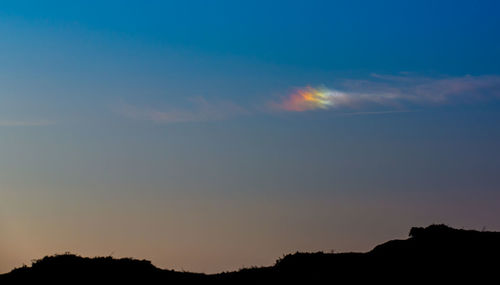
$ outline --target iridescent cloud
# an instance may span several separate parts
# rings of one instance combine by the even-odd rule
[[[317,88],[307,87],[302,89],[298,89],[280,104],[281,109],[292,111],[304,111],[318,109],[326,109],[334,107],[339,104],[344,103],[349,100],[347,94],[333,90],[323,87]]]
[[[263,107],[260,103],[253,106],[244,106],[232,101],[228,98],[222,101],[201,97],[195,97],[188,100],[190,104],[181,106],[167,105],[163,108],[138,106],[126,104],[121,104],[115,108],[116,112],[129,118],[151,121],[158,123],[171,123],[217,121],[230,119],[244,115],[256,115],[265,111],[305,112],[306,111],[335,109],[345,111],[346,114],[359,115],[411,112],[413,107],[422,108],[433,105],[444,104],[464,103],[469,104],[475,101],[500,98],[500,75],[482,76],[442,77],[437,78],[412,76],[407,74],[394,76],[376,74],[372,74],[368,79],[346,79],[333,81],[337,89],[332,89],[324,86],[297,88],[289,94],[271,102],[266,102]],[[2,125],[20,125],[24,124],[9,122]]]
[[[458,102],[469,102],[473,99],[500,97],[500,76],[472,76],[435,78],[404,76],[389,76],[373,74],[370,79],[361,80],[353,79],[339,80],[334,83],[339,89],[330,89],[326,87],[315,88],[311,87],[299,88],[287,96],[282,97],[279,101],[271,102],[272,109],[277,110],[297,112],[336,108],[367,109],[374,105],[390,107],[396,109],[414,104],[419,105],[440,104]]]

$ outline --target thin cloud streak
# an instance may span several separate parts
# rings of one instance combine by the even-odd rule
[[[301,112],[322,109],[361,109],[373,106],[389,106],[395,108],[403,108],[410,104],[424,105],[453,103],[455,101],[467,101],[493,97],[500,97],[500,76],[470,76],[458,77],[434,78],[403,76],[393,76],[373,74],[371,80],[342,80],[337,83],[341,88],[331,89],[323,86],[316,88],[311,87],[299,88],[279,101],[269,103],[272,109],[280,111]]]
[[[338,115],[350,116],[367,115],[382,115],[386,114],[403,113],[410,113],[419,112],[419,110],[391,110],[387,111],[374,111],[358,112],[342,113]]]
[[[56,123],[55,122],[47,120],[37,120],[31,121],[11,120],[0,120],[0,127],[27,127],[46,126],[53,125]]]
[[[223,120],[237,116],[249,114],[250,112],[236,104],[228,101],[208,102],[203,96],[189,99],[191,106],[186,108],[170,108],[166,110],[160,110],[152,108],[143,108],[127,104],[121,104],[116,110],[116,112],[126,117],[134,119],[152,121],[156,123],[168,124],[171,123],[194,122],[217,121]]]

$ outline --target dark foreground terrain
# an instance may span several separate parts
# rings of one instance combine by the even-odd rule
[[[454,229],[443,225],[433,225],[426,228],[412,228],[408,240],[393,240],[377,246],[368,253],[295,253],[279,259],[273,266],[244,269],[234,272],[228,272],[210,275],[159,269],[146,260],[122,259],[115,259],[108,257],[86,258],[70,254],[50,256],[33,262],[32,267],[21,267],[0,276],[0,284],[297,284],[346,284],[371,283],[412,284],[417,283],[434,284],[439,283],[448,284],[460,281],[475,284],[491,283],[496,285],[500,280],[500,232],[492,232]]]

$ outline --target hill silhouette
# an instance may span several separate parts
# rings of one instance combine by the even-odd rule
[[[471,281],[475,283],[497,279],[500,271],[500,232],[492,232],[456,229],[443,225],[432,225],[425,228],[411,228],[409,239],[388,241],[365,253],[296,253],[287,255],[277,260],[274,266],[246,268],[238,271],[213,274],[194,273],[160,269],[152,265],[150,261],[125,258],[117,259],[110,257],[87,258],[71,254],[48,256],[33,262],[31,266],[17,268],[6,274],[0,275],[0,284],[221,284],[293,284],[297,283],[310,284],[380,282],[395,284],[432,283],[445,283]]]

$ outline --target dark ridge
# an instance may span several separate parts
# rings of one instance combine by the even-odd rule
[[[304,284],[379,282],[396,284],[429,283],[443,283],[470,281],[477,283],[481,281],[498,279],[497,275],[500,269],[500,232],[492,232],[454,229],[444,225],[432,225],[425,228],[412,228],[408,240],[393,240],[377,246],[372,251],[365,253],[299,253],[289,254],[277,260],[274,266],[245,268],[238,271],[207,275],[199,273],[183,272],[159,269],[146,260],[137,260],[128,258],[116,259],[109,257],[86,258],[71,254],[48,256],[33,262],[31,266],[17,268],[6,274],[0,275],[0,284],[186,284],[279,284],[300,282]]]

